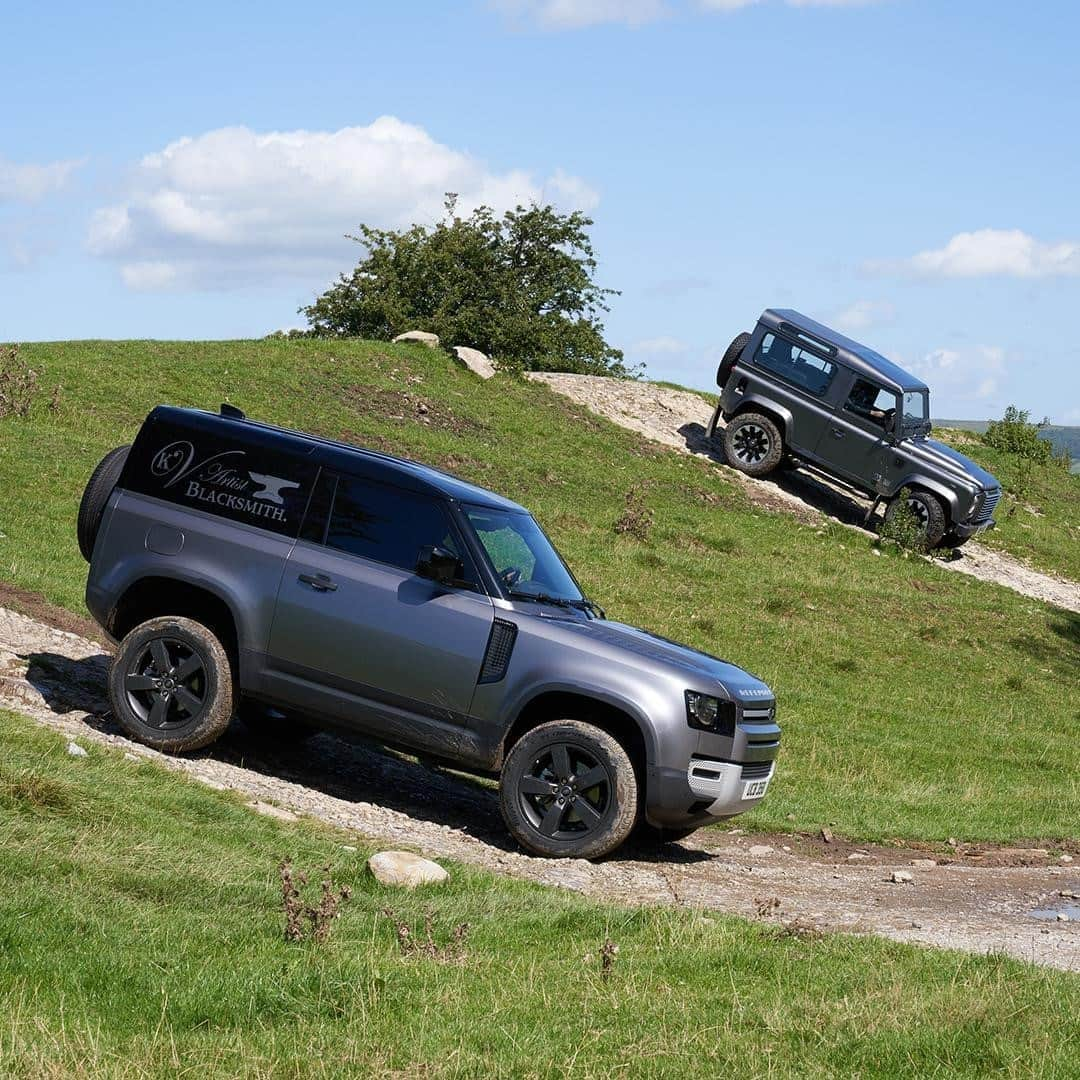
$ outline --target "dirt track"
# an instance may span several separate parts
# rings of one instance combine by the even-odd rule
[[[869,503],[800,470],[789,471],[764,481],[750,478],[725,465],[720,439],[710,440],[706,434],[713,407],[699,395],[646,383],[602,377],[554,373],[531,373],[530,377],[547,385],[601,416],[657,442],[686,453],[708,457],[725,468],[725,474],[743,484],[752,500],[769,509],[789,512],[807,522],[824,516],[871,536],[861,525]],[[937,563],[945,568],[1000,585],[1037,600],[1080,613],[1080,584],[1037,571],[1015,558],[970,541],[956,559]]]
[[[301,746],[257,742],[237,724],[209,754],[173,759],[126,740],[111,723],[104,698],[108,658],[101,645],[0,606],[0,705],[24,714],[82,744],[103,743],[185,773],[210,786],[234,790],[266,812],[309,815],[387,845],[406,846],[541,883],[574,889],[601,899],[620,902],[692,905],[775,921],[798,933],[839,930],[978,952],[1000,951],[1041,964],[1080,972],[1080,919],[1059,922],[1054,915],[1079,903],[1066,894],[1080,894],[1080,847],[1072,853],[1077,862],[1059,863],[1052,854],[962,847],[942,853],[909,848],[881,848],[784,836],[750,837],[736,831],[706,830],[677,846],[626,849],[604,863],[538,860],[514,850],[500,819],[493,790],[483,783],[366,746],[322,734]],[[911,883],[893,883],[895,871],[911,873]],[[1048,919],[1035,919],[1030,911],[1051,908]]]

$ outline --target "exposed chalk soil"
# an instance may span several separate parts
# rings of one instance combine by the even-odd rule
[[[300,745],[262,741],[238,724],[209,753],[170,758],[125,739],[110,719],[104,697],[108,655],[100,644],[0,606],[0,706],[32,718],[79,745],[105,744],[123,750],[135,762],[146,758],[216,788],[237,791],[255,812],[308,815],[386,845],[417,849],[427,856],[457,859],[498,872],[616,902],[692,905],[774,922],[797,934],[836,930],[980,952],[999,951],[1040,964],[1080,972],[1080,920],[1059,920],[1080,893],[1080,853],[1073,851],[1074,862],[1061,861],[1055,851],[989,850],[963,846],[946,853],[781,836],[747,836],[739,831],[706,829],[678,845],[630,847],[601,863],[539,860],[515,850],[502,824],[492,786],[379,749],[321,734]]]
[[[804,521],[820,520],[824,516],[872,536],[861,524],[870,503],[801,470],[789,470],[768,479],[752,479],[726,465],[720,438],[709,439],[706,434],[713,407],[705,399],[693,393],[642,382],[573,374],[537,372],[528,375],[611,421],[681,452],[706,456],[723,466],[726,474],[742,484],[753,501],[771,510],[789,512]],[[973,539],[959,553],[959,557],[938,566],[1001,585],[1027,596],[1080,614],[1080,583],[1043,573],[1010,556],[978,544]]]

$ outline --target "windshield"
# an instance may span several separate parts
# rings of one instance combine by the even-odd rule
[[[465,511],[502,583],[507,589],[526,594],[544,594],[559,599],[581,601],[583,597],[557,552],[530,514],[465,506]]]
[[[909,391],[904,393],[903,406],[903,426],[905,430],[914,429],[927,429],[929,419],[928,396],[927,391]]]

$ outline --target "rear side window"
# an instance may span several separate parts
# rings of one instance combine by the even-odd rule
[[[293,455],[256,432],[233,424],[200,418],[192,424],[154,416],[142,427],[129,456],[119,485],[125,489],[193,509],[205,511],[234,522],[259,527],[290,538],[296,538],[318,468],[299,452]]]
[[[414,571],[421,548],[429,545],[442,547],[460,556],[460,548],[454,537],[445,508],[435,499],[354,477],[339,476],[324,542],[328,547],[410,571]]]
[[[756,364],[803,390],[817,396],[823,396],[829,389],[837,370],[837,364],[801,347],[786,339],[770,333],[765,335],[755,357]]]

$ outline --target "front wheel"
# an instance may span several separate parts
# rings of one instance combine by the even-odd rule
[[[638,822],[640,797],[635,769],[624,747],[611,735],[589,724],[573,720],[559,720],[539,725],[516,742],[507,756],[500,779],[500,806],[508,829],[523,847],[536,855],[570,858],[596,858],[609,854],[624,842]]]
[[[893,519],[904,502],[915,518],[922,532],[927,549],[933,549],[941,544],[946,534],[947,522],[944,509],[941,502],[931,493],[919,490],[909,490],[906,494],[897,496],[888,506],[885,516],[887,522]]]
[[[128,736],[164,752],[187,752],[210,744],[224,732],[233,716],[235,695],[234,675],[228,653],[215,635],[204,625],[184,617],[161,617],[144,622],[131,631],[119,645],[109,673],[108,692],[114,716]]]
[[[724,438],[725,454],[729,464],[748,475],[758,477],[771,473],[780,465],[785,453],[782,436],[776,424],[766,415],[748,412],[736,416],[726,426]]]

